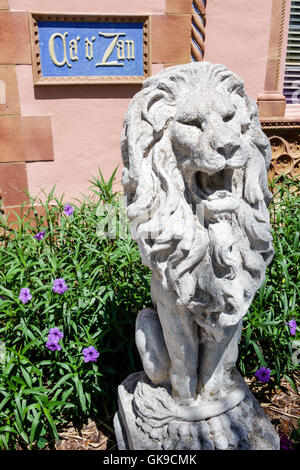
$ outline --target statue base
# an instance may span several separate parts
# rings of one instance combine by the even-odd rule
[[[164,387],[156,386],[151,383],[144,372],[135,373],[126,378],[118,388],[119,409],[114,418],[114,426],[119,450],[257,450],[279,450],[280,446],[279,437],[266,415],[238,372],[235,369],[234,374],[238,381],[239,393],[243,388],[243,399],[236,405],[227,400],[227,411],[222,412],[220,408],[216,407],[216,414],[206,419],[196,419],[196,412],[190,414],[195,417],[186,421],[179,413],[175,416],[171,416],[169,404],[173,401],[172,396],[168,396],[169,403],[165,405],[164,401],[169,391]],[[147,397],[142,405],[139,397],[143,392],[143,386],[145,391],[152,389],[153,401]],[[154,397],[159,397],[159,401],[162,406],[160,412],[155,405],[159,402]],[[209,405],[204,407],[209,411]],[[177,404],[175,408],[180,408]]]

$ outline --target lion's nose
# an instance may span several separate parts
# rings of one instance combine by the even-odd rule
[[[234,154],[239,148],[240,147],[236,142],[232,142],[231,141],[227,142],[223,142],[222,145],[217,146],[217,149],[218,153],[225,157],[227,159],[231,158]]]

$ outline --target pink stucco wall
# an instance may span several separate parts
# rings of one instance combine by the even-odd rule
[[[220,63],[228,67],[244,79],[247,94],[256,100],[259,94],[263,94],[269,43],[270,25],[272,4],[272,0],[208,0],[207,7],[206,46],[205,60],[215,63]]]
[[[27,170],[30,194],[36,195],[43,188],[48,191],[56,184],[56,194],[65,193],[68,200],[74,197],[80,198],[81,193],[86,193],[90,185],[88,181],[92,175],[96,175],[99,167],[106,178],[110,176],[114,168],[120,163],[120,167],[116,180],[120,181],[121,169],[120,138],[123,120],[131,98],[141,88],[137,86],[75,86],[49,87],[34,89],[31,66],[21,65],[16,67],[20,95],[21,111],[23,115],[51,115],[54,153],[54,162],[36,162],[27,164]],[[154,73],[162,68],[158,65],[152,65]]]
[[[58,13],[62,12],[71,13],[100,13],[129,14],[144,13],[148,12],[155,13],[165,13],[165,0],[82,0],[8,0],[10,10],[26,10],[34,12],[53,12]]]

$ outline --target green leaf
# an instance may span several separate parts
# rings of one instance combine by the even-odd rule
[[[68,373],[59,380],[52,389],[52,393],[53,392],[58,388],[65,382],[70,378],[73,377],[74,374],[72,373]]]
[[[30,440],[30,445],[34,444],[32,443],[37,439],[36,432],[37,434],[37,429],[40,423],[41,414],[43,413],[39,412],[35,417],[32,423],[30,433],[30,437],[29,442]]]
[[[288,375],[284,374],[283,375],[283,376],[290,384],[296,393],[298,393],[297,388],[297,387],[292,379],[292,377],[291,379]]]
[[[291,434],[290,438],[294,441],[296,441],[296,442],[300,440],[300,429],[298,428],[299,429],[294,429]]]
[[[23,366],[20,366],[21,371],[24,378],[26,382],[30,389],[31,387],[32,389],[32,383],[31,378],[29,374]]]
[[[8,393],[6,397],[0,402],[0,411],[3,409],[6,404],[6,402],[7,404],[10,400],[11,402],[12,396]]]
[[[36,444],[39,449],[43,449],[48,444],[48,440],[46,438],[42,437],[40,437]]]
[[[249,326],[246,331],[245,338],[245,347],[247,348],[250,342],[250,340],[252,332],[252,328]]]
[[[75,383],[76,389],[79,396],[79,398],[82,410],[85,413],[87,411],[86,404],[86,400],[84,395],[82,383],[77,374],[73,377]]]
[[[55,440],[59,440],[59,438],[55,424],[52,418],[51,414],[49,410],[43,406],[42,405],[42,410],[45,415],[46,418],[50,426],[50,431],[51,429],[52,436],[54,439]]]
[[[257,344],[253,341],[251,341],[251,343],[253,347],[261,365],[265,367],[267,367],[267,365],[263,354],[261,350]]]
[[[16,430],[10,426],[4,426],[0,427],[0,432],[7,432],[11,433],[18,434]]]

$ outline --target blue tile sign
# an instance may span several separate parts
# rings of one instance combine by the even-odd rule
[[[149,24],[149,17],[132,17],[125,16],[113,17],[58,15],[32,14],[31,19],[32,51],[34,78],[35,84],[101,83],[140,83],[150,75]]]

